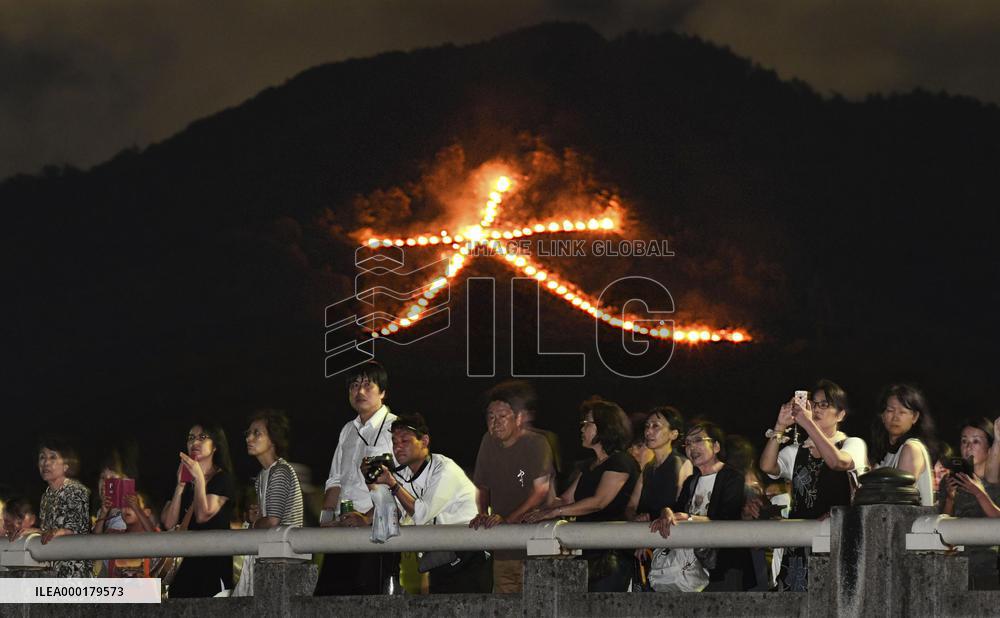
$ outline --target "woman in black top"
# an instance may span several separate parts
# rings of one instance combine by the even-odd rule
[[[525,519],[530,523],[550,519],[574,516],[577,521],[612,521],[624,519],[626,506],[639,474],[638,464],[625,448],[629,442],[630,430],[628,419],[624,412],[617,404],[594,398],[582,404],[581,440],[584,447],[592,449],[596,458],[582,465],[576,477],[567,490],[549,506],[528,514]],[[584,551],[583,557],[588,561],[588,587],[590,591],[625,591],[632,576],[633,566],[630,552],[613,550]]]
[[[702,421],[695,424],[689,429],[684,442],[685,450],[694,467],[693,474],[686,479],[677,502],[678,508],[683,508],[684,512],[675,512],[670,508],[665,508],[660,516],[650,524],[651,531],[658,531],[665,538],[669,536],[671,528],[679,522],[690,521],[741,520],[745,499],[745,474],[725,463],[724,434],[716,424]],[[737,591],[751,589],[756,583],[751,554],[747,548],[718,549],[717,552],[696,550],[696,554],[708,573],[709,582],[704,591]]]
[[[228,529],[232,518],[234,489],[228,443],[224,431],[216,425],[205,423],[194,423],[187,436],[187,453],[181,452],[177,475],[177,484],[171,498],[163,508],[162,521],[165,529],[171,529],[189,519],[187,530]],[[233,566],[231,556],[185,558],[169,588],[170,598],[191,597],[209,597],[232,587]]]
[[[672,447],[683,429],[683,420],[679,411],[669,405],[651,409],[644,426],[645,446],[653,451],[653,460],[646,464],[633,490],[626,512],[626,518],[632,521],[649,521],[658,517],[664,508],[674,508],[684,481],[692,472],[692,466],[685,456]]]

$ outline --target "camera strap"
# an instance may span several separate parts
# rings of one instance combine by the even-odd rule
[[[409,480],[404,480],[410,485],[410,491],[413,496],[418,498],[422,497],[422,491],[420,496],[417,495],[416,489],[413,484],[417,480],[427,467],[431,460],[431,455],[429,454],[425,459],[418,470],[413,475]],[[397,471],[401,470],[407,466],[401,465],[395,470]]]
[[[388,415],[388,410],[387,410],[377,431],[374,440],[377,443],[378,438],[381,433]],[[365,445],[367,447],[373,446],[365,439],[361,433],[359,428],[355,425],[354,427],[359,438]]]

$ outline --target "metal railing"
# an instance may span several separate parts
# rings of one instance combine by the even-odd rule
[[[906,539],[906,549],[911,550],[939,550],[960,549],[964,546],[985,546],[1000,545],[1000,519],[990,518],[957,518],[946,515],[928,515],[915,520]]]
[[[648,523],[612,522],[548,522],[532,525],[500,525],[488,530],[473,530],[464,525],[404,526],[400,535],[382,543],[371,542],[369,528],[300,528],[282,527],[266,530],[225,530],[64,536],[43,545],[37,534],[10,544],[0,542],[0,566],[15,568],[41,566],[42,561],[180,556],[257,555],[262,558],[310,559],[311,553],[365,553],[452,550],[526,550],[529,556],[558,555],[584,549],[630,549],[640,547],[810,547],[816,552],[829,552],[830,521],[800,520],[775,521],[738,521],[682,522],[673,529],[668,539],[649,531]]]

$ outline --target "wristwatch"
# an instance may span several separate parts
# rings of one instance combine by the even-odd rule
[[[389,490],[391,495],[395,496],[397,493],[400,487],[400,483],[396,482]]]
[[[780,432],[770,427],[765,433],[765,438],[770,439],[775,438],[780,445],[791,440],[791,437],[786,435],[784,432],[788,430],[780,431]]]

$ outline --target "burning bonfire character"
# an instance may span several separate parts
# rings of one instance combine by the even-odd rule
[[[461,271],[471,254],[475,256],[481,246],[487,248],[485,254],[499,258],[518,273],[536,279],[542,288],[582,311],[614,328],[634,332],[655,338],[689,344],[724,341],[734,343],[748,342],[752,339],[746,331],[738,329],[726,329],[714,330],[701,325],[687,325],[674,328],[648,328],[639,324],[635,316],[624,315],[612,307],[600,304],[597,299],[585,293],[570,281],[563,279],[522,255],[510,251],[508,241],[538,234],[553,234],[590,231],[620,232],[619,224],[612,217],[594,218],[587,220],[556,220],[513,229],[497,229],[493,227],[505,195],[514,187],[509,177],[500,176],[493,183],[479,223],[461,228],[459,234],[451,235],[446,229],[437,234],[427,234],[406,238],[370,238],[362,245],[372,249],[395,246],[424,247],[442,246],[451,248],[444,256],[447,261],[445,272],[430,282],[416,301],[404,308],[403,313],[381,328],[371,332],[372,337],[389,336],[416,323],[424,310],[440,291]]]

